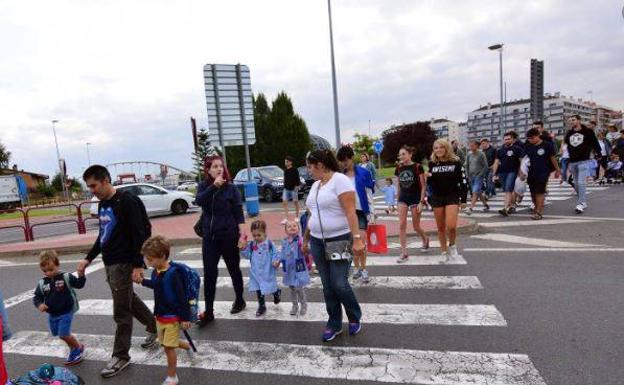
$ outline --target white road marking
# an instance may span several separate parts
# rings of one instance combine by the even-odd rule
[[[438,304],[397,304],[375,303],[360,303],[363,315],[362,322],[369,324],[401,324],[424,325],[467,326],[490,326],[503,327],[507,326],[506,320],[494,305]],[[250,309],[234,315],[230,314],[231,301],[214,301],[214,316],[219,319],[240,320],[267,320],[317,322],[326,322],[327,318],[325,303],[317,302],[308,302],[308,313],[304,316],[293,316],[289,314],[291,305],[288,301],[287,293],[285,292],[284,302],[277,305],[271,303],[272,297],[267,294],[267,313],[261,317],[256,317],[254,309]],[[89,300],[81,300],[78,315],[93,316],[113,316],[113,300]],[[153,308],[153,301],[144,301],[149,308]],[[249,309],[254,306],[250,302]]]
[[[489,228],[512,227],[528,226],[547,225],[574,224],[589,223],[594,221],[583,219],[585,218],[571,219],[559,219],[527,220],[516,221],[494,222],[486,222],[478,224],[483,227]]]
[[[0,269],[4,268],[5,267],[16,267],[35,266],[39,266],[39,262],[18,262],[4,261],[0,261]],[[63,259],[60,260],[61,264],[68,263],[77,263],[85,259],[62,260]]]
[[[5,307],[7,309],[29,300],[33,298],[34,294],[34,288],[29,290],[12,297],[8,298],[4,301]],[[100,270],[106,266],[101,262],[92,265],[88,267],[85,273],[87,275]]]
[[[562,247],[534,248],[512,248],[506,247],[504,248],[465,248],[460,251],[465,252],[533,252],[559,252],[563,251],[568,252],[582,252],[590,254],[594,252],[624,252],[624,248],[598,248],[594,247],[590,248],[585,247],[581,248]]]
[[[477,276],[370,276],[370,283],[365,283],[360,279],[350,281],[352,287],[359,288],[407,289],[451,289],[455,290],[474,289],[484,289]],[[227,277],[217,277],[217,287],[222,288],[232,288],[232,283],[231,278]],[[308,288],[317,289],[322,288],[320,277],[312,276]],[[243,277],[245,285],[247,285],[249,278]],[[284,294],[289,290],[284,289]]]
[[[436,351],[358,347],[339,347],[316,345],[303,345],[237,341],[201,341],[196,342],[198,352],[192,360],[181,354],[178,361],[178,367],[236,372],[344,380],[355,380],[402,384],[445,385],[487,384],[492,385],[547,385],[527,355],[521,354]],[[66,347],[62,341],[49,337],[47,333],[32,331],[19,331],[4,346],[5,353],[22,355],[64,358],[67,354]],[[77,338],[86,345],[85,359],[91,361],[109,361],[114,337],[102,335],[78,334]],[[146,350],[138,348],[141,339],[133,338],[133,347],[130,352],[133,364],[166,367],[166,358],[162,350]],[[349,339],[348,335],[338,338]]]
[[[461,256],[455,257],[450,257],[446,258],[439,255],[416,255],[411,257],[405,262],[399,265],[396,261],[398,257],[396,256],[367,256],[367,266],[393,266],[408,265],[417,266],[440,265],[465,265],[466,261]],[[176,260],[177,262],[184,263],[193,268],[200,269],[204,268],[202,260]],[[240,267],[244,268],[249,267],[249,260],[241,259],[240,263]],[[219,263],[219,268],[226,268],[225,262],[221,260]]]
[[[568,247],[572,248],[577,247],[600,247],[601,245],[586,244],[571,242],[558,241],[550,239],[543,239],[531,237],[525,237],[513,235],[494,233],[488,234],[472,235],[471,238],[495,241],[501,242],[522,244],[530,246],[553,247],[565,248]]]

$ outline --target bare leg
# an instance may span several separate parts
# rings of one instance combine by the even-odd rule
[[[420,214],[414,206],[411,211],[412,213],[412,222],[414,231],[419,234],[422,240],[423,244],[423,245],[427,243],[428,238],[425,232],[420,225],[421,216],[421,212]]]
[[[455,245],[456,241],[457,229],[457,222],[459,209],[459,205],[450,205],[446,206],[445,217],[446,228],[448,232],[449,236],[449,246]]]
[[[71,349],[75,349],[80,347],[80,344],[76,338],[72,335],[68,336],[62,337],[59,338],[64,341],[68,346]]]
[[[367,246],[366,240],[367,238],[367,234],[366,230],[361,230],[360,232],[362,237],[365,241],[365,248],[363,252],[360,257],[360,267],[362,270],[366,270],[367,249],[368,244]]]
[[[288,205],[288,201],[283,201],[282,204],[284,211],[284,215],[287,220],[288,218],[289,209]]]
[[[545,200],[545,195],[543,194],[535,194],[534,203],[536,208],[535,209],[536,213],[542,214],[543,212]]]
[[[446,226],[446,216],[445,212],[446,207],[435,207],[433,209],[437,227],[439,241],[442,252],[447,252]]]
[[[400,231],[399,236],[401,248],[401,252],[404,256],[406,253],[406,243],[407,233],[406,235],[407,227],[407,219],[408,209],[407,205],[401,203],[398,205],[399,219],[399,223]]]
[[[177,361],[177,354],[174,348],[169,347],[165,347],[164,349],[166,354],[167,360],[167,376],[172,377],[176,377]]]
[[[294,201],[295,210],[296,214],[295,220],[299,220],[298,219],[300,216],[300,208],[298,199]]]

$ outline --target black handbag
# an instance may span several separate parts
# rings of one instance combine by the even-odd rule
[[[196,235],[201,238],[203,237],[203,212],[193,227],[193,229]]]
[[[325,239],[321,217],[321,214],[318,202],[318,196],[320,188],[320,180],[319,182],[315,197],[316,206],[322,238],[324,245],[325,252],[324,256],[327,261],[342,261],[344,260],[349,261],[353,260],[352,243],[351,239],[345,240],[338,240],[328,241]]]

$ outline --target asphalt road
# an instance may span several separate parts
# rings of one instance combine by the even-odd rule
[[[588,198],[590,206],[582,217],[573,213],[574,199],[553,201],[547,207],[544,222],[533,222],[525,213],[504,219],[495,215],[477,219],[484,226],[478,234],[461,236],[458,243],[464,258],[451,264],[434,262],[438,250],[430,250],[431,259],[412,249],[411,265],[395,265],[392,258],[372,259],[369,268],[374,284],[369,287],[356,286],[356,294],[364,309],[363,332],[355,337],[344,335],[327,344],[321,343],[322,322],[323,308],[305,319],[282,315],[271,302],[265,319],[257,319],[253,314],[257,305],[252,295],[246,294],[249,308],[237,319],[219,319],[204,330],[192,329],[192,335],[202,351],[191,365],[183,356],[184,367],[179,370],[181,384],[369,384],[392,383],[435,384],[501,384],[620,385],[624,376],[624,349],[621,322],[624,317],[624,264],[621,259],[624,249],[624,186],[615,186],[601,191],[593,191]],[[136,346],[133,357],[142,363],[133,365],[113,380],[101,380],[99,375],[114,328],[107,302],[111,298],[102,270],[89,274],[87,287],[79,292],[82,312],[75,317],[74,332],[87,343],[88,359],[74,370],[92,384],[129,384],[160,383],[164,377],[162,354],[156,351],[146,355]],[[7,365],[12,376],[37,367],[44,362],[61,363],[64,352],[51,337],[46,337],[47,327],[46,318],[34,309],[29,299],[18,296],[34,288],[40,274],[32,257],[0,261],[0,285],[7,301],[24,300],[8,309],[11,325],[17,336],[8,344]],[[432,284],[431,276],[440,279],[470,277],[476,284],[466,288]],[[200,265],[198,250],[188,247],[176,250],[177,259]],[[216,299],[228,307],[233,298],[231,287],[218,287]],[[310,303],[323,302],[322,291],[315,287],[308,290]],[[67,255],[63,267],[74,270],[77,256]],[[140,288],[136,290],[144,300],[153,298],[147,290]],[[390,277],[409,286],[389,284],[385,277]],[[137,324],[135,337],[145,335]],[[289,296],[284,294],[285,307],[289,309]],[[227,271],[220,269],[221,277],[227,277]],[[388,254],[399,255],[394,248]]]

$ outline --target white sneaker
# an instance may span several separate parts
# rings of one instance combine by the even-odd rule
[[[454,258],[460,256],[458,252],[457,247],[456,245],[451,245],[450,247],[449,245],[448,251],[449,255]]]
[[[585,209],[588,207],[586,202],[582,203],[581,204],[584,210]]]
[[[442,251],[441,256],[445,261],[446,262],[448,262],[449,259],[449,255],[447,251]]]
[[[578,204],[575,208],[575,212],[578,214],[579,214],[583,213],[584,209],[583,205],[582,204]]]
[[[288,219],[284,218],[286,219],[283,219],[280,223],[281,225],[285,225],[288,221]]]
[[[362,282],[366,284],[370,283],[370,278],[368,273],[367,270],[362,270],[361,273]]]

